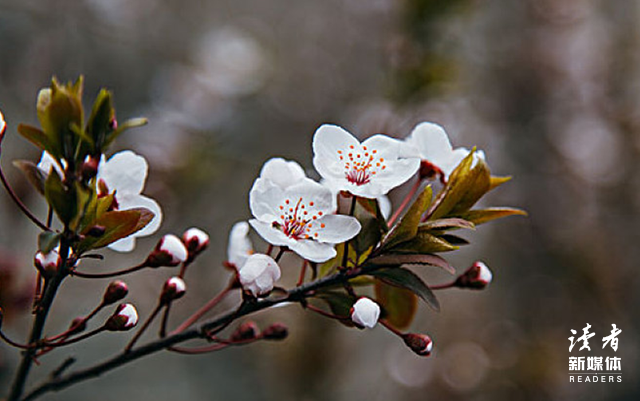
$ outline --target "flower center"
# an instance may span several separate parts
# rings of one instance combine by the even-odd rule
[[[377,157],[377,149],[368,150],[366,146],[362,146],[362,151],[356,150],[354,145],[350,145],[347,151],[339,150],[337,151],[340,161],[344,162],[345,176],[347,181],[358,186],[368,184],[375,175],[380,171],[386,169],[385,158]]]
[[[307,239],[318,236],[318,232],[311,233],[316,220],[323,215],[322,211],[315,212],[310,209],[315,205],[313,201],[305,203],[301,197],[294,204],[290,199],[286,199],[284,203],[279,206],[281,212],[280,221],[274,222],[274,226],[280,229],[289,237],[296,240]],[[322,222],[318,227],[325,228]]]

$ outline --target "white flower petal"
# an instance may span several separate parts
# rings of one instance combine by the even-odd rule
[[[344,242],[356,236],[361,231],[361,226],[357,219],[351,216],[339,215],[327,215],[315,221],[311,233],[313,238],[320,242],[335,244]]]
[[[316,157],[326,158],[330,160],[338,160],[339,158],[338,150],[343,150],[348,149],[352,146],[356,147],[360,149],[360,144],[358,140],[346,130],[336,125],[324,124],[316,130],[313,140],[313,150]],[[314,158],[314,167],[316,164]]]
[[[144,157],[138,155],[129,150],[116,153],[111,158],[106,161],[101,162],[98,172],[97,179],[103,179],[111,191],[116,191],[116,197],[120,194],[140,194],[143,190],[147,175],[148,169],[148,165]]]
[[[281,273],[280,268],[276,262],[270,256],[263,254],[254,254],[249,257],[244,265],[238,270],[238,277],[241,284],[244,289],[251,292],[255,296],[263,295],[271,291],[275,283],[280,277]]]
[[[63,171],[54,158],[49,153],[45,151],[43,152],[40,160],[37,166],[46,176],[51,172],[51,167],[53,167],[62,178],[63,174]]]
[[[408,142],[414,144],[418,149],[422,159],[427,160],[441,168],[440,163],[443,159],[447,159],[453,148],[445,131],[440,125],[428,122],[423,122],[416,126],[408,138]]]
[[[250,191],[249,196],[250,208],[253,216],[260,220],[267,221],[271,221],[275,219],[278,212],[276,207],[284,200],[284,189],[276,185],[272,181],[262,178],[257,178]]]
[[[391,202],[388,196],[383,195],[377,198],[378,203],[382,216],[386,219],[388,219],[391,213],[392,207],[392,206]]]
[[[281,231],[273,227],[272,224],[257,220],[258,219],[249,220],[249,222],[259,235],[266,241],[273,245],[280,246],[290,246],[296,242],[296,241],[288,237]]]
[[[6,124],[2,113],[0,110],[0,136],[3,133],[6,127]]]
[[[287,161],[282,158],[272,158],[265,163],[261,169],[260,178],[268,179],[280,187],[285,188],[297,183],[306,177],[305,171],[303,169],[296,161]]]
[[[248,236],[249,230],[249,224],[243,221],[235,224],[230,231],[227,252],[229,262],[238,268],[244,265],[247,259],[253,252],[253,246]]]
[[[129,236],[114,242],[108,245],[109,249],[119,252],[132,252],[135,247],[135,236]]]
[[[333,245],[324,243],[317,242],[312,240],[298,240],[289,245],[291,249],[302,257],[309,260],[309,261],[319,263],[324,262],[336,256],[336,252]]]

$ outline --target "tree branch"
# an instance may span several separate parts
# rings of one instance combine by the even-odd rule
[[[239,318],[268,308],[275,305],[286,302],[298,302],[313,295],[317,290],[345,283],[349,280],[376,270],[382,267],[375,266],[367,269],[358,268],[345,272],[337,273],[291,289],[285,296],[263,299],[252,302],[244,302],[238,310],[231,311],[217,318],[205,322],[197,326],[157,340],[133,349],[126,353],[121,353],[99,364],[48,380],[38,386],[23,398],[22,401],[32,400],[48,392],[59,391],[77,383],[100,376],[104,373],[139,359],[143,357],[186,341],[201,338],[207,338],[207,333],[217,328],[228,324]]]

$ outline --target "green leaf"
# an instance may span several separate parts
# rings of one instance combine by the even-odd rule
[[[54,157],[63,157],[68,160],[74,159],[76,147],[79,139],[71,130],[72,125],[82,126],[83,122],[82,91],[83,81],[81,76],[74,84],[68,83],[62,86],[54,77],[50,88],[43,89],[39,92],[37,104],[37,113],[39,121],[43,131],[49,139],[49,141],[56,144],[62,152]]]
[[[52,251],[58,244],[60,240],[60,234],[54,232],[48,231],[44,231],[39,234],[38,239],[38,248],[42,253],[46,254]]]
[[[458,218],[447,218],[443,219],[432,220],[428,221],[419,225],[419,231],[439,230],[454,229],[458,228],[469,229],[475,229],[475,225],[471,222],[464,219]]]
[[[418,233],[415,238],[389,250],[392,252],[403,253],[416,253],[420,254],[427,253],[435,253],[452,251],[458,249],[458,247],[449,243],[441,237],[436,236],[424,231]]]
[[[514,215],[518,215],[527,216],[527,212],[523,210],[515,208],[503,207],[494,207],[482,209],[470,210],[460,214],[459,217],[472,222],[477,225],[485,223],[499,218],[506,217]]]
[[[55,169],[52,167],[50,172],[45,182],[45,197],[50,205],[53,209],[60,220],[63,224],[68,225],[77,213],[77,206],[75,197],[63,184],[60,177]]]
[[[489,190],[492,190],[505,183],[511,180],[513,178],[510,176],[491,176],[490,179],[490,186]]]
[[[435,220],[459,212],[465,211],[472,207],[490,188],[490,173],[487,165],[484,160],[475,155],[475,147],[456,168],[450,176],[448,182],[438,195],[435,201],[427,213],[428,220]]]
[[[388,323],[399,330],[403,330],[409,327],[417,311],[417,296],[410,290],[387,284],[381,281],[376,281],[375,290],[376,300],[381,306],[383,310],[383,316]]]
[[[432,308],[438,312],[440,308],[439,303],[430,288],[414,273],[409,270],[402,268],[393,268],[389,269],[384,269],[375,271],[370,274],[383,281],[388,284],[402,288],[408,289],[414,293],[424,301]]]
[[[151,221],[154,216],[152,212],[144,208],[136,208],[122,211],[112,211],[104,213],[100,218],[96,220],[94,225],[98,225],[104,227],[105,231],[103,235],[97,238],[88,236],[78,245],[78,253],[82,253],[88,250],[102,248],[118,240],[126,237],[138,231],[146,226]]]
[[[118,128],[107,135],[106,136],[103,146],[105,148],[111,144],[117,137],[125,131],[129,129],[138,127],[146,125],[149,121],[145,118],[135,118],[126,121],[118,126]]]
[[[368,251],[373,247],[378,244],[386,228],[386,224],[382,217],[377,217],[377,214],[371,214],[368,210],[361,208],[356,208],[355,212],[355,216],[361,224],[361,229],[357,236],[350,242],[350,244],[358,255],[361,255]]]
[[[467,240],[458,236],[450,234],[444,234],[440,236],[440,240],[441,239],[455,246],[467,245],[470,243]]]
[[[418,231],[418,226],[422,216],[429,206],[432,198],[432,191],[431,186],[427,186],[411,206],[399,222],[399,223],[395,225],[383,240],[384,245],[382,249],[387,249],[406,241],[410,240],[415,237]]]
[[[14,160],[13,165],[18,168],[23,172],[27,179],[40,194],[44,195],[45,182],[46,178],[42,171],[33,162],[25,160]]]
[[[386,254],[370,259],[366,264],[364,268],[385,266],[392,267],[398,267],[404,265],[427,265],[439,267],[448,272],[454,274],[455,270],[445,259],[439,256],[430,254]]]
[[[115,111],[113,107],[112,94],[111,92],[105,89],[101,89],[94,103],[91,114],[87,123],[87,133],[93,140],[96,146],[96,150],[99,154],[103,149],[103,144],[105,143],[107,136],[113,132],[113,129],[111,123],[115,116]]]
[[[61,156],[61,145],[55,141],[51,140],[43,131],[38,128],[29,125],[23,124],[19,124],[17,128],[18,132],[26,139],[36,146],[41,150],[46,151],[51,154],[54,158],[59,159]]]

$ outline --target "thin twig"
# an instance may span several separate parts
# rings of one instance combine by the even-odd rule
[[[225,326],[238,318],[263,310],[284,302],[299,302],[315,293],[317,290],[339,284],[364,274],[369,273],[380,268],[375,266],[367,269],[358,268],[324,277],[316,281],[304,284],[292,289],[284,296],[276,298],[269,298],[243,303],[239,309],[232,311],[194,327],[172,333],[168,336],[140,346],[127,353],[122,353],[96,365],[67,374],[55,379],[50,379],[39,385],[23,398],[22,401],[32,400],[46,393],[64,389],[76,383],[97,377],[104,373],[141,358],[183,342],[200,338],[207,338],[208,334],[221,326]]]

